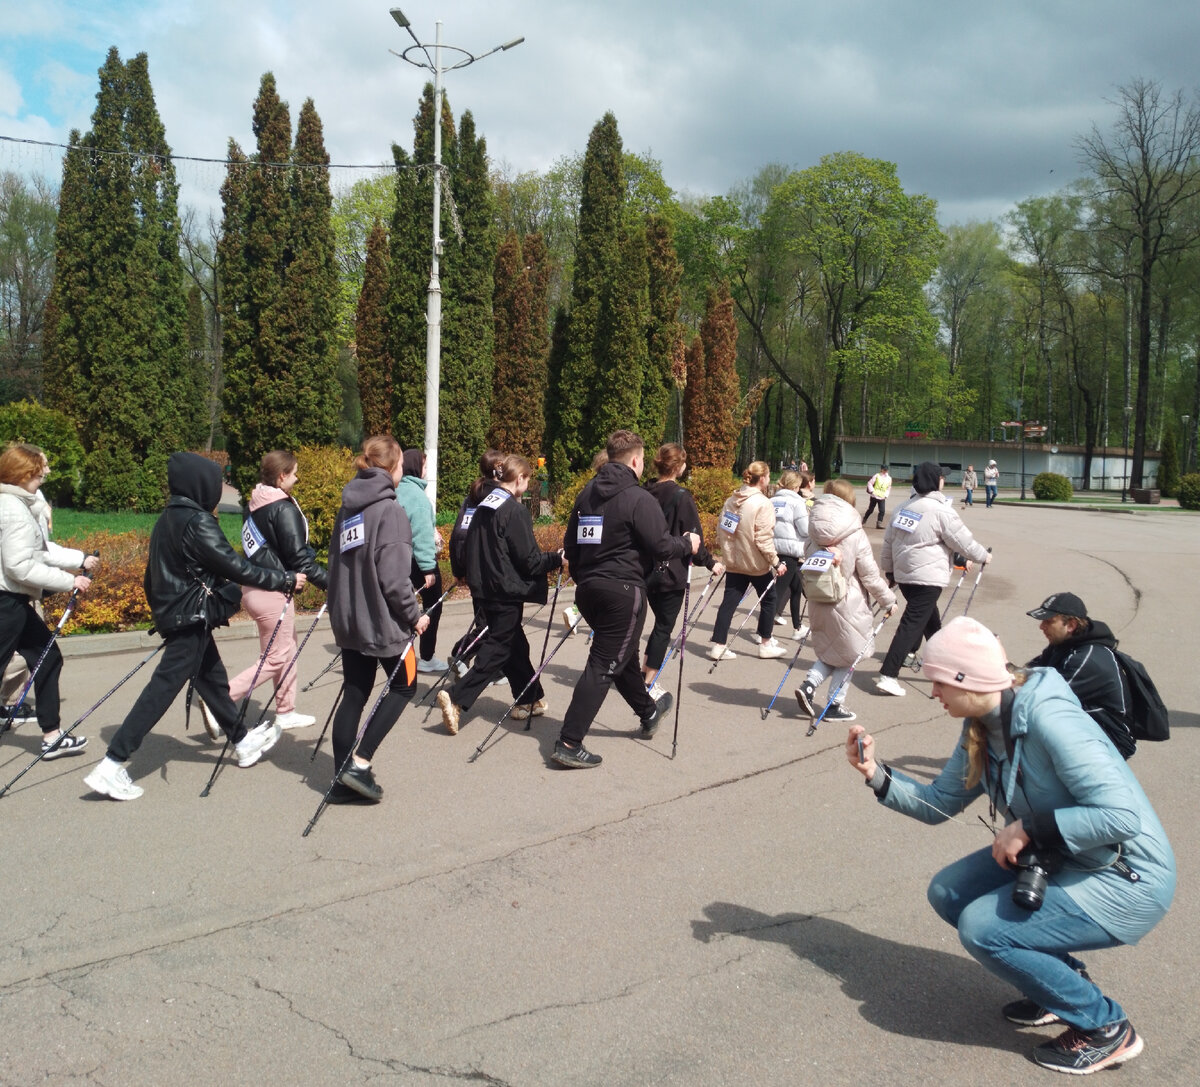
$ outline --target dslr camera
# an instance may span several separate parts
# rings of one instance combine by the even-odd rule
[[[1012,899],[1015,904],[1031,912],[1036,911],[1042,906],[1049,876],[1062,869],[1063,857],[1057,851],[1028,848],[1018,854],[1015,863],[1018,872],[1012,891]]]

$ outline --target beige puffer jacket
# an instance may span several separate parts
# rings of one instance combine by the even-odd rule
[[[897,601],[876,564],[870,543],[855,509],[837,496],[830,494],[817,497],[810,512],[808,541],[805,552],[806,558],[818,550],[835,548],[841,556],[840,566],[847,581],[846,596],[837,604],[808,603],[808,612],[814,652],[823,663],[836,667],[848,667],[860,653],[870,654],[874,648],[871,632],[873,628],[870,599],[877,601],[885,610],[894,606]]]
[[[771,500],[757,487],[743,485],[726,500],[718,525],[718,538],[722,551],[722,560],[730,572],[751,575],[760,575],[779,565],[774,538],[775,513]]]
[[[953,500],[941,491],[935,490],[923,495],[914,492],[892,516],[886,530],[880,556],[880,567],[902,585],[946,586],[951,579],[953,551],[957,551],[971,561],[986,562],[990,556],[987,549],[977,542],[953,507]]]

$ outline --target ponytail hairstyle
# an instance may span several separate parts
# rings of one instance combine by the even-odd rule
[[[296,456],[287,450],[273,450],[263,456],[260,466],[260,483],[266,486],[278,488],[280,480],[294,470],[298,464]]]
[[[511,483],[522,477],[531,477],[534,473],[534,468],[531,462],[523,456],[518,454],[510,454],[505,456],[497,470],[500,483]]]
[[[686,462],[686,452],[682,446],[677,443],[667,443],[660,446],[654,459],[654,466],[659,478],[668,476],[676,478]]]
[[[770,467],[766,462],[760,461],[753,461],[745,470],[742,475],[743,482],[749,486],[759,486],[764,478],[769,479],[770,473]]]
[[[799,492],[801,485],[801,476],[799,472],[790,469],[783,472],[780,477],[778,483],[780,488]]]
[[[355,459],[354,466],[359,472],[374,468],[381,468],[391,474],[401,459],[402,452],[399,444],[393,436],[386,434],[372,436],[364,440],[361,453]]]

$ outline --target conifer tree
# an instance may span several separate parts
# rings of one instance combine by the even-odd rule
[[[600,448],[612,431],[621,428],[636,428],[640,414],[640,400],[647,367],[648,283],[645,233],[639,223],[625,224],[619,233],[618,262],[613,280],[607,284],[594,346],[594,358],[597,383],[592,396],[588,431],[591,447]]]
[[[431,232],[420,212],[430,198],[431,188],[423,182],[410,155],[400,146],[392,145],[396,171],[396,193],[395,208],[388,233],[389,255],[389,284],[386,302],[385,336],[386,352],[393,365],[391,385],[391,423],[384,430],[395,434],[402,444],[423,444],[424,422],[424,383],[426,339],[426,293],[429,277],[429,237]]]
[[[688,462],[697,467],[709,466],[711,458],[708,445],[707,429],[703,418],[705,390],[705,366],[704,343],[701,335],[695,334],[687,347],[685,357],[686,378],[683,397],[684,429],[682,440],[688,452]]]
[[[390,270],[387,232],[377,219],[368,238],[362,288],[356,312],[356,335],[355,346],[358,385],[362,410],[364,434],[371,435],[390,432],[393,416],[392,388],[393,368],[385,337],[386,304]]]
[[[663,215],[647,216],[646,234],[649,294],[648,301],[647,358],[639,406],[638,427],[648,450],[655,450],[662,442],[667,429],[667,416],[675,386],[673,369],[682,332],[678,317],[681,299],[680,284],[683,269],[675,250],[669,220]]]
[[[709,291],[699,338],[702,346],[699,350],[694,342],[688,356],[688,381],[685,398],[685,429],[690,463],[698,467],[732,468],[736,455],[737,437],[741,427],[740,385],[736,368],[737,328],[732,297],[727,281]]]

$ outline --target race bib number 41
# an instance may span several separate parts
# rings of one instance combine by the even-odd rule
[[[577,530],[577,544],[598,545],[602,543],[603,521],[603,516],[579,516]]]
[[[898,530],[908,533],[912,533],[918,526],[922,518],[922,514],[913,510],[903,509],[894,516],[893,525]]]
[[[740,516],[730,511],[723,511],[720,520],[720,528],[727,533],[734,534],[737,530],[738,525],[740,521]]]
[[[339,551],[344,554],[358,547],[362,546],[365,542],[365,532],[362,513],[360,513],[346,519],[343,523],[339,538]]]

